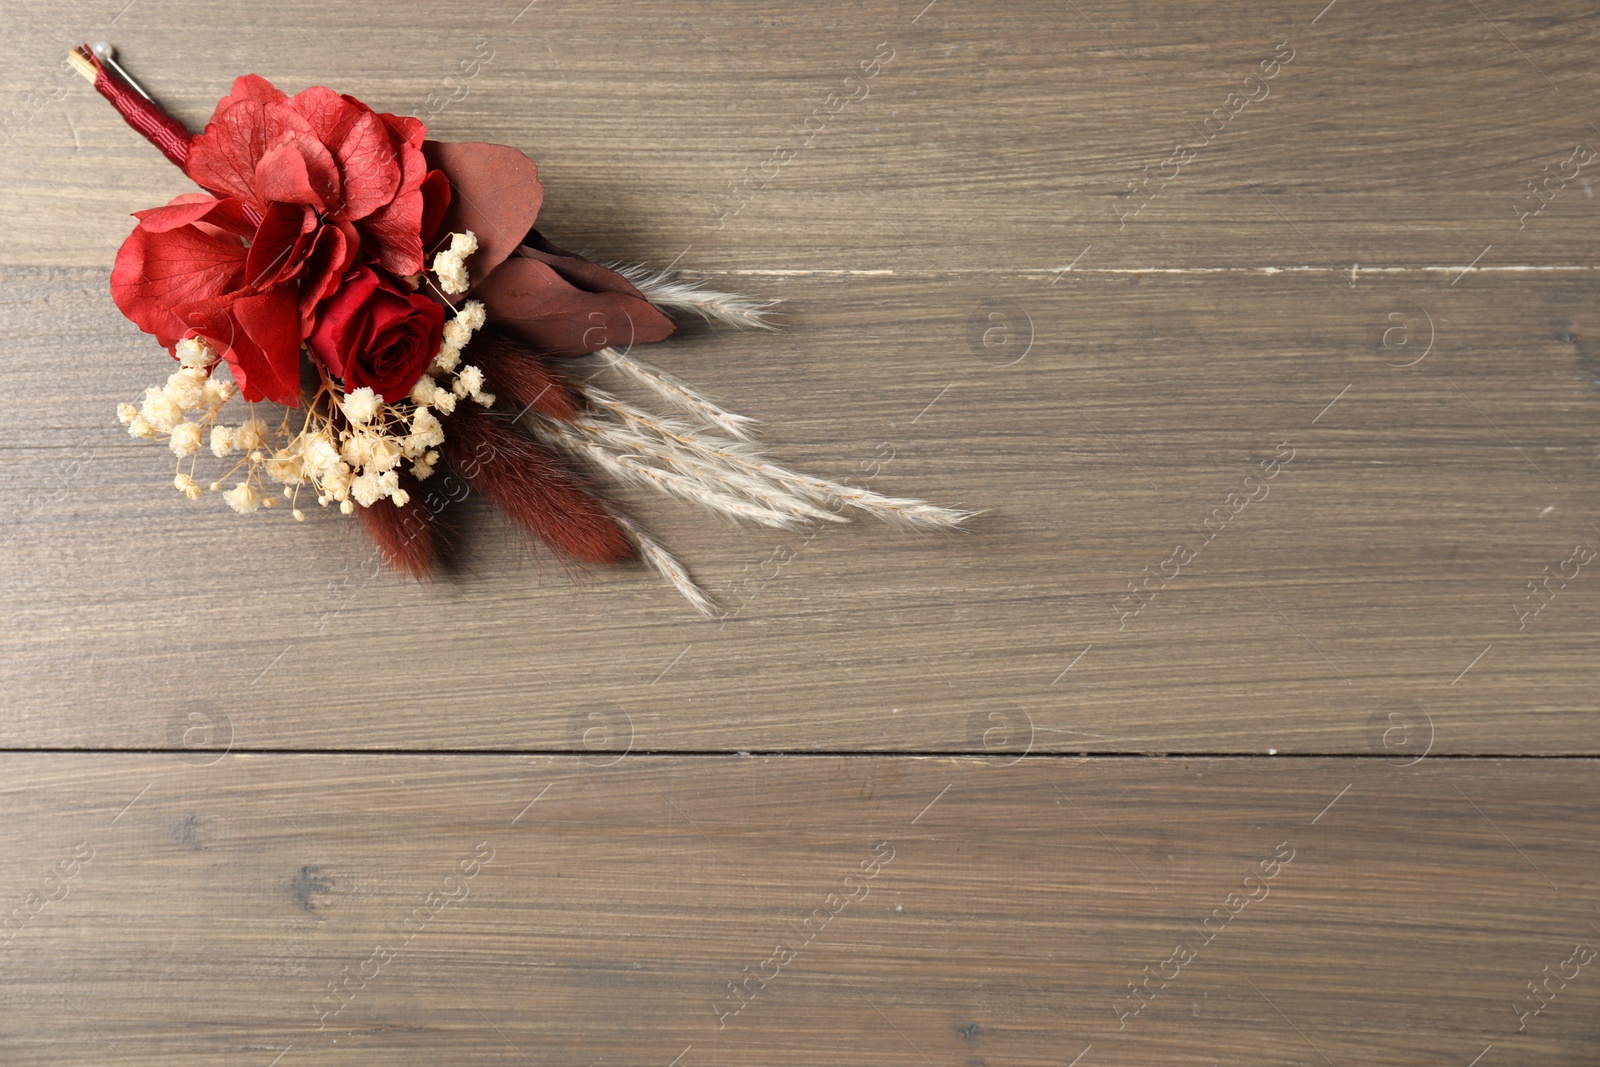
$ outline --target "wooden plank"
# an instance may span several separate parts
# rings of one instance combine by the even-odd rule
[[[1524,11],[1498,1],[1355,4],[933,3],[459,4],[413,12],[292,0],[245,6],[88,0],[63,8],[11,6],[0,51],[0,535],[0,1063],[509,1062],[704,1064],[1593,1063],[1600,1059],[1595,731],[1600,603],[1586,554],[1600,548],[1593,174],[1562,172],[1600,139],[1590,115],[1600,23],[1573,0]],[[754,339],[691,328],[647,355],[758,418],[778,459],[888,491],[990,509],[966,537],[910,538],[864,525],[802,537],[729,529],[667,502],[625,498],[730,609],[724,624],[699,622],[646,573],[567,573],[535,555],[472,499],[456,574],[421,587],[374,575],[354,524],[321,515],[305,527],[185,504],[166,488],[159,450],[128,440],[109,413],[159,373],[161,358],[110,306],[106,273],[134,209],[166,202],[186,183],[59,62],[71,43],[104,37],[175,114],[197,129],[234,76],[253,69],[289,88],[328,83],[390,111],[424,113],[437,137],[513,143],[537,157],[549,192],[541,224],[562,243],[786,300],[787,331]]]
[[[13,118],[0,153],[0,213],[30,222],[0,237],[0,263],[103,266],[127,230],[127,212],[169,200],[183,182],[79,80],[59,70],[64,50],[79,39],[113,37],[135,71],[180,118],[198,129],[235,75],[253,69],[290,88],[329,83],[395,113],[423,112],[442,138],[507,142],[535,153],[550,184],[545,220],[559,235],[602,253],[711,269],[1056,270],[1085,252],[1082,269],[1221,266],[1461,268],[1486,251],[1481,267],[1589,266],[1597,230],[1589,176],[1570,174],[1575,146],[1600,147],[1600,136],[1579,104],[1600,86],[1591,57],[1600,31],[1587,5],[1568,0],[1525,13],[1510,5],[1429,0],[1375,12],[1353,4],[1220,2],[1155,10],[1132,0],[1105,0],[1063,7],[984,2],[861,4],[832,0],[781,13],[732,0],[674,8],[651,4],[463,4],[406,14],[291,0],[244,10],[97,0],[57,11],[13,12],[0,48],[0,101]],[[466,80],[460,63],[490,52]]]
[[[900,493],[991,509],[964,537],[922,538],[863,523],[810,536],[733,529],[672,502],[633,496],[638,513],[692,566],[732,616],[724,625],[700,621],[653,575],[633,570],[572,574],[539,559],[492,514],[468,503],[462,571],[425,587],[369,573],[370,553],[354,523],[328,512],[301,526],[280,514],[239,518],[218,503],[188,504],[167,486],[161,449],[126,438],[110,411],[158,374],[163,356],[132,331],[106,300],[104,271],[10,270],[0,300],[0,327],[14,336],[58,316],[29,359],[8,367],[7,421],[17,426],[0,479],[10,541],[0,566],[7,746],[174,746],[194,710],[227,717],[241,747],[899,751],[1388,752],[1402,735],[1410,752],[1592,753],[1600,685],[1600,592],[1573,554],[1600,549],[1600,490],[1594,481],[1598,320],[1588,283],[1570,275],[1474,275],[1458,284],[1302,275],[1071,275],[1055,286],[981,278],[766,278],[751,291],[785,297],[789,330],[760,338],[689,328],[649,356],[762,421],[773,455],[798,467]],[[441,634],[435,658],[403,653],[419,631]]]
[[[1600,936],[1587,888],[1600,873],[1593,761],[1159,760],[796,758],[223,757],[205,767],[170,756],[8,754],[0,758],[0,902],[15,918],[0,952],[0,1055],[9,1063],[363,1063],[380,1062],[901,1063],[1132,1064],[1176,1062],[1467,1063],[1493,1045],[1493,1062],[1590,1063],[1600,1051],[1595,964],[1568,964],[1522,1032],[1512,1004]],[[1195,958],[1163,967],[1182,944]]]

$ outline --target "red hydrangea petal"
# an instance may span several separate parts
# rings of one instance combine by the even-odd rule
[[[323,86],[312,86],[291,97],[289,103],[309,124],[323,143],[331,146],[341,138],[343,129],[348,127],[352,115],[366,107],[358,102],[353,102]]]
[[[248,343],[230,312],[234,296],[230,294],[182,306],[175,309],[175,313],[185,324],[184,336],[201,336],[206,338],[216,350],[232,361],[228,353],[242,341]]]
[[[268,126],[268,152],[287,144],[299,153],[306,166],[312,188],[330,209],[339,203],[343,193],[339,168],[330,149],[319,138],[311,123],[296,110],[290,100],[266,107],[265,116]],[[263,195],[263,201],[272,199]],[[258,180],[261,173],[258,166]]]
[[[424,197],[419,191],[403,193],[359,223],[358,228],[369,240],[371,248],[383,269],[400,276],[415,274],[424,267],[421,233],[424,211]]]
[[[174,198],[167,206],[133,212],[134,217],[140,219],[140,228],[151,233],[165,232],[206,219],[216,227],[248,238],[254,229],[245,216],[242,204],[236,200],[220,200],[205,193],[187,193]]]
[[[400,186],[401,167],[384,126],[374,113],[365,111],[357,115],[342,141],[333,147],[343,179],[345,203],[343,209],[333,211],[334,217],[349,220],[364,218],[391,201]]]
[[[343,186],[343,202],[329,205],[331,215],[337,219],[353,220],[363,218],[390,201],[401,186],[401,168],[395,147],[391,145],[390,131],[382,119],[364,105],[317,85],[291,98],[290,103],[307,122],[320,142],[327,147],[336,163]]]
[[[216,297],[236,289],[243,283],[246,250],[240,240],[203,229],[193,223],[151,231],[142,220],[119,249],[111,276],[111,290],[114,302],[131,321],[169,346],[183,338],[189,326],[175,311],[179,306]],[[172,221],[170,216],[158,218],[158,224]],[[178,207],[180,213],[199,204]],[[156,213],[175,209],[171,204],[167,209],[156,209]]]
[[[419,189],[424,201],[420,234],[423,244],[427,246],[439,231],[441,223],[452,199],[449,180],[443,171],[433,170],[428,172]]]
[[[284,390],[280,374],[275,373],[266,352],[251,338],[234,316],[235,301],[231,297],[197,303],[181,309],[183,316],[190,324],[189,334],[204,336],[220,351],[228,364],[244,398],[253,402],[273,400],[297,406],[299,398],[298,382],[292,391]]]
[[[338,290],[342,276],[354,262],[359,248],[359,237],[350,223],[339,223],[324,226],[317,235],[315,244],[307,257],[298,296],[302,337],[309,336],[313,329],[317,305]]]
[[[399,116],[388,113],[377,113],[396,143],[418,149],[422,148],[426,132],[426,125],[419,119],[409,116]]]
[[[310,207],[288,203],[272,203],[267,206],[260,225],[255,234],[246,262],[246,281],[253,287],[267,288],[287,281],[297,273],[318,225],[317,215]]]
[[[392,200],[375,210],[360,223],[381,266],[392,273],[406,275],[418,272],[425,266],[425,246],[436,230],[450,199],[448,181],[441,172],[428,170],[427,162],[419,148],[426,128],[418,120],[379,113],[377,117],[382,120],[395,144],[400,166],[400,182]]]
[[[246,373],[239,383],[242,393],[250,400],[263,399],[296,405],[300,394],[299,381],[301,335],[295,286],[280,286],[266,292],[241,298],[233,302],[231,311],[249,344],[235,343],[234,348],[248,364],[242,368]]]
[[[260,204],[256,189],[256,166],[267,150],[268,143],[265,105],[258,100],[227,97],[221,102],[204,132],[191,142],[185,168],[189,177],[202,187],[221,196],[233,196],[255,205]]]
[[[360,222],[360,229],[367,237],[381,265],[390,272],[402,276],[413,274],[423,269],[426,263],[427,248],[437,232],[451,200],[450,184],[442,171],[427,171],[417,190],[402,191],[392,202]]]
[[[314,188],[305,158],[298,145],[287,140],[268,149],[257,164],[256,175],[256,192],[262,202],[276,202],[325,208],[326,202],[324,195]]]
[[[239,101],[246,100],[262,104],[279,103],[287,99],[287,95],[257,74],[246,74],[236,78],[229,94],[220,100],[216,110],[220,111],[223,107]]]
[[[453,193],[441,224],[445,232],[474,231],[479,247],[466,263],[473,279],[485,278],[513,253],[532,229],[542,202],[542,189],[534,162],[517,149],[490,143],[424,141],[423,150],[430,166],[446,173]]]

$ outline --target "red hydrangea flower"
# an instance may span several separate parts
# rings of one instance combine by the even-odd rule
[[[217,196],[185,194],[163,208],[136,213],[140,222],[119,251],[111,280],[112,296],[125,315],[170,348],[186,336],[205,336],[225,355],[246,399],[299,403],[299,346],[314,328],[316,304],[332,294],[360,252],[396,274],[413,274],[423,268],[423,240],[434,233],[449,201],[449,184],[440,170],[430,170],[421,150],[426,127],[415,119],[377,113],[355,100],[318,86],[289,97],[258,76],[246,74],[220,102],[205,132],[190,143],[185,167],[191,178]]]
[[[355,99],[316,85],[290,97],[255,74],[237,78],[231,93],[220,101],[204,133],[195,138],[189,148],[185,170],[196,183],[220,197],[234,197],[264,212],[271,203],[303,205],[327,221],[354,223],[368,252],[387,270],[398,275],[414,274],[423,268],[422,237],[430,214],[435,225],[449,199],[448,185],[442,173],[430,172],[421,150],[426,127],[415,118],[378,113]]]

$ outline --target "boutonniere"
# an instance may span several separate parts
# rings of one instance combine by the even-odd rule
[[[428,574],[443,543],[441,515],[475,489],[562,556],[597,565],[642,558],[707,615],[716,608],[676,559],[603,496],[607,480],[654,488],[727,517],[783,529],[844,520],[854,510],[914,528],[951,528],[973,515],[786,470],[751,445],[752,420],[726,411],[682,381],[634,357],[633,348],[671,335],[674,313],[737,327],[770,328],[770,304],[689,284],[664,272],[604,267],[559,247],[535,226],[544,195],[533,160],[507,145],[429,141],[422,121],[381,112],[321,86],[289,95],[256,74],[239,77],[198,136],[171,118],[119,68],[104,44],[74,49],[71,62],[127,120],[200,188],[133,215],[138,221],[117,254],[109,286],[116,306],[176,360],[166,379],[117,411],[131,436],[166,444],[176,459],[173,485],[192,501],[214,492],[241,515],[280,507],[302,521],[313,504],[358,517],[389,567],[419,578]],[[666,411],[650,411],[594,383],[605,372],[654,397]]]

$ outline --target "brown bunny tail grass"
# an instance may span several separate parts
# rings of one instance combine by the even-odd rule
[[[474,402],[461,403],[446,422],[444,452],[452,468],[489,497],[512,518],[559,552],[592,563],[612,563],[634,557],[634,546],[597,500],[588,494],[580,480],[541,445],[517,429],[512,419],[491,413]]]
[[[576,395],[569,384],[547,366],[535,352],[525,346],[480,332],[472,340],[463,354],[464,359],[479,366],[484,372],[488,389],[498,397],[504,397],[506,408],[520,412],[532,410],[548,417],[568,421],[576,417],[579,409]]]
[[[406,505],[397,505],[392,498],[382,498],[370,506],[355,508],[363,527],[375,543],[386,566],[418,580],[428,577],[431,571],[436,547],[435,516],[423,501],[424,489],[415,477],[407,473],[401,473],[401,486],[411,497]]]

